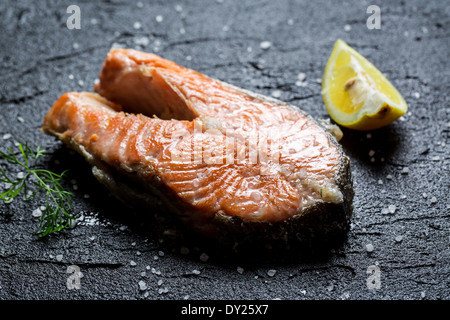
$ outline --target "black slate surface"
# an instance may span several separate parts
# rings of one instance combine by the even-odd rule
[[[58,171],[71,169],[64,185],[75,193],[75,214],[80,220],[75,228],[41,239],[31,235],[39,223],[31,212],[43,204],[41,199],[25,202],[18,199],[8,204],[0,203],[0,299],[80,299],[168,300],[181,299],[274,299],[305,300],[338,299],[351,300],[372,299],[433,300],[450,298],[449,234],[450,122],[449,92],[450,8],[444,1],[386,1],[377,3],[381,9],[381,30],[369,30],[366,26],[368,1],[141,1],[1,1],[0,6],[0,63],[0,146],[3,150],[18,141],[26,141],[34,146],[41,144],[48,152],[48,157],[40,163],[43,167]],[[113,46],[132,47],[159,54],[180,64],[252,91],[268,95],[279,89],[281,99],[301,108],[317,118],[328,118],[320,94],[320,78],[334,43],[339,38],[343,39],[375,64],[403,94],[409,105],[409,112],[391,126],[372,132],[344,131],[343,145],[352,162],[355,192],[353,224],[344,243],[326,253],[311,257],[291,256],[287,259],[230,259],[197,243],[173,244],[134,217],[111,197],[93,177],[83,159],[67,150],[61,143],[39,131],[44,116],[56,99],[65,91],[80,90],[91,91],[107,52]],[[66,8],[74,3],[81,8],[81,30],[68,30]],[[69,289],[67,268],[74,265],[81,270],[80,289]],[[368,268],[375,265],[380,269],[380,288],[367,288]],[[296,85],[298,73],[305,73],[305,85]],[[262,41],[271,41],[269,49],[261,49]],[[391,204],[396,208],[394,213],[383,213]],[[372,253],[365,250],[368,243],[373,245]]]

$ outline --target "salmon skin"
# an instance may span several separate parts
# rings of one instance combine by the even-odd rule
[[[196,232],[219,239],[232,239],[238,241],[272,239],[285,241],[324,238],[347,231],[352,213],[353,190],[349,159],[335,139],[316,121],[299,109],[283,102],[245,90],[212,78],[152,54],[129,49],[117,49],[109,52],[102,68],[99,81],[94,88],[96,93],[82,92],[69,92],[62,95],[46,115],[42,129],[48,134],[55,136],[82,154],[92,166],[94,175],[116,196],[128,205],[143,208],[164,207],[166,214],[175,216]]]

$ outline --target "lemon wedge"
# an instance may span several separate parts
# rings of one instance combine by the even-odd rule
[[[331,55],[325,68],[322,83],[322,96],[329,115],[338,125],[357,130],[371,130],[383,127],[395,121],[407,111],[407,105],[403,97],[389,81],[373,64],[339,38],[335,44]]]

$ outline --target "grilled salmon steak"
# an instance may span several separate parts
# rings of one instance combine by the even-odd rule
[[[81,92],[67,92],[57,100],[44,119],[43,130],[59,139],[82,154],[92,166],[94,175],[126,204],[141,208],[163,208],[166,214],[175,216],[195,231],[218,238],[247,239],[269,238],[287,240],[311,239],[315,236],[324,237],[347,230],[352,212],[353,191],[349,160],[335,139],[316,121],[299,109],[280,101],[244,90],[178,65],[153,54],[127,49],[117,49],[109,52],[100,74],[100,80],[94,88],[97,93]]]

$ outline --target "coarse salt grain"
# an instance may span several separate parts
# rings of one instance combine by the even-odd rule
[[[367,244],[366,247],[366,251],[369,252],[373,252],[374,248],[372,244]]]
[[[11,134],[7,133],[8,134],[4,134],[3,137],[4,140],[10,139],[12,136]]]
[[[402,174],[408,174],[409,172],[409,168],[408,167],[404,167],[402,170]]]
[[[420,93],[418,92],[414,92],[413,95],[416,99],[419,99],[420,97]]]
[[[42,216],[42,212],[40,208],[38,208],[32,211],[32,216],[37,217],[38,217]]]
[[[140,282],[139,280],[138,286],[139,284],[139,288],[142,292],[143,291],[147,289],[147,286],[145,282],[141,280]]]
[[[437,202],[437,198],[433,196],[430,200],[431,203],[433,204]]]
[[[142,26],[140,22],[136,21],[135,23],[134,21],[133,28],[136,29],[140,29]]]
[[[396,210],[396,206],[394,205],[390,205],[389,204],[388,209],[391,214],[394,214]]]
[[[352,27],[349,25],[345,25],[344,28],[345,31],[347,32],[351,31]]]
[[[267,275],[271,277],[272,277],[276,274],[276,270],[272,269],[271,269],[267,271]]]
[[[132,266],[136,266],[136,262],[132,260],[130,262],[131,267]]]
[[[155,18],[158,23],[162,22],[164,18],[162,17],[164,16],[159,15],[157,16],[155,17],[157,18]]]
[[[403,237],[401,236],[396,236],[395,239],[396,242],[401,242],[403,239]]]
[[[199,275],[201,272],[199,270],[195,269],[191,271],[193,272],[192,273],[196,275]]]
[[[281,92],[280,90],[276,90],[271,93],[272,97],[279,98],[281,96]]]
[[[260,47],[265,50],[270,48],[272,45],[273,44],[269,41],[264,41],[260,43]]]
[[[306,79],[306,74],[302,72],[301,71],[298,75],[298,80],[302,81]]]
[[[244,270],[243,268],[238,266],[237,268],[237,272],[240,274],[243,274]]]

